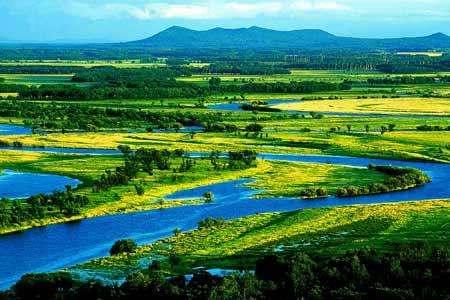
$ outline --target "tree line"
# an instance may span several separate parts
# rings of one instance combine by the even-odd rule
[[[388,176],[383,183],[372,183],[365,187],[363,186],[348,186],[338,189],[336,195],[339,197],[351,197],[365,195],[384,193],[417,187],[422,185],[431,181],[431,179],[425,173],[420,170],[412,168],[403,168],[391,166],[385,166],[369,165],[368,168],[375,171],[380,172]]]
[[[447,299],[450,293],[450,254],[447,247],[420,243],[412,244],[394,244],[389,252],[369,248],[347,252],[343,254],[321,255],[310,255],[300,251],[287,254],[268,255],[255,262],[255,272],[237,272],[221,277],[202,271],[195,272],[189,281],[183,276],[168,277],[162,270],[158,261],[154,261],[147,269],[129,275],[124,283],[108,285],[95,280],[81,282],[74,279],[67,273],[39,274],[26,274],[8,291],[0,293],[0,300],[31,300],[35,299],[62,300],[82,299],[95,300],[163,299],[168,300],[258,300],[299,299],[311,300],[332,299],[363,299],[434,300]],[[173,256],[170,261],[174,265],[179,264],[180,260]]]
[[[114,99],[158,99],[192,97],[203,97],[208,96],[215,92],[224,93],[289,93],[293,94],[348,90],[351,89],[351,83],[346,81],[338,83],[328,82],[305,81],[285,83],[283,82],[276,82],[233,84],[218,86],[217,85],[203,86],[176,80],[172,78],[168,79],[158,79],[140,82],[131,78],[129,82],[112,84],[108,83],[102,83],[91,86],[84,87],[80,86],[59,84],[49,84],[37,86],[16,85],[14,91],[13,87],[0,87],[0,90],[18,92],[18,98],[29,100],[91,100]]]
[[[14,226],[19,226],[35,220],[41,220],[50,215],[59,214],[66,217],[75,216],[81,214],[81,209],[87,206],[90,202],[88,197],[83,195],[75,195],[70,186],[67,186],[66,191],[62,192],[55,192],[51,194],[41,194],[27,198],[25,201],[18,200],[2,199],[0,201],[0,228],[5,229]]]
[[[284,74],[288,74],[290,73],[289,69],[285,68],[279,64],[269,64],[254,62],[215,62],[205,67],[193,69],[193,72],[197,74],[222,74],[245,75],[265,75]]]
[[[218,151],[212,151],[209,155],[209,159],[215,171],[216,170],[221,170],[230,169],[232,170],[243,169],[251,167],[256,166],[257,152],[252,150],[243,150],[241,151],[229,151],[227,155],[222,155],[222,153]]]
[[[178,123],[182,126],[202,126],[207,123],[212,124],[218,123],[223,121],[223,114],[219,112],[201,112],[183,111],[179,110],[174,112],[154,111],[147,111],[135,109],[122,109],[94,107],[82,104],[33,103],[15,100],[16,101],[4,101],[0,107],[0,117],[25,118],[25,125],[35,128],[50,129],[79,129],[89,131],[94,131],[99,128],[107,128],[148,127],[162,129],[168,129],[175,128]]]
[[[252,82],[239,85],[235,84],[222,85],[214,84],[210,84],[211,89],[222,92],[256,93],[290,93],[294,94],[323,92],[332,91],[351,90],[351,83],[347,81],[339,82],[304,81],[293,81],[288,83],[284,82],[269,82],[259,83]]]
[[[443,76],[440,75],[436,76],[400,76],[392,77],[372,78],[368,78],[367,83],[371,85],[386,84],[419,84],[442,83],[446,83],[450,82],[450,76]]]
[[[431,126],[433,125],[421,125],[416,127],[417,131],[450,131],[450,126],[445,127],[437,125]]]

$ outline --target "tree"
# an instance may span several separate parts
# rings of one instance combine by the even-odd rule
[[[215,90],[219,89],[221,82],[221,78],[219,77],[211,77],[209,81],[209,84],[210,88],[211,88]]]
[[[128,156],[132,152],[130,147],[126,145],[120,145],[119,144],[118,149],[124,156]]]
[[[212,202],[214,199],[214,195],[213,193],[209,191],[210,192],[205,192],[203,196],[205,202]]]
[[[180,228],[175,228],[173,231],[174,236],[179,236],[181,233],[182,232]]]
[[[395,130],[396,124],[389,124],[388,126],[388,130],[389,132],[393,132]]]
[[[259,124],[255,123],[252,124],[248,125],[247,125],[245,129],[248,132],[253,132],[258,133],[262,131],[263,130],[263,126]]]
[[[136,192],[136,194],[140,196],[144,195],[145,193],[145,189],[143,184],[136,184],[134,185]]]
[[[113,255],[115,255],[123,253],[129,253],[133,252],[137,249],[137,245],[135,241],[130,239],[126,239],[124,240],[120,240],[116,241],[110,250],[110,254]]]

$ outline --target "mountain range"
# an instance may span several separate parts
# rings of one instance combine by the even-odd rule
[[[146,39],[125,43],[125,45],[134,46],[140,46],[163,49],[302,49],[306,50],[321,49],[355,49],[374,50],[421,51],[435,49],[450,49],[450,37],[442,33],[438,33],[427,36],[417,37],[393,38],[357,38],[337,36],[322,30],[314,29],[310,29],[286,31],[281,31],[257,27],[241,28],[235,29],[215,28],[203,31],[199,31],[177,26],[173,26]]]

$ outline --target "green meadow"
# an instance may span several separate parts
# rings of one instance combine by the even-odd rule
[[[284,162],[261,159],[243,168],[227,168],[227,158],[192,158],[193,164],[184,171],[186,157],[172,156],[170,168],[146,170],[139,167],[126,183],[115,183],[103,190],[95,190],[96,184],[102,179],[127,167],[127,155],[82,155],[23,151],[22,147],[51,148],[117,149],[126,146],[131,150],[146,149],[210,153],[217,151],[221,153],[252,151],[259,154],[307,154],[389,159],[403,161],[450,163],[450,108],[450,83],[442,82],[419,84],[368,84],[369,79],[449,76],[450,72],[438,72],[388,75],[377,71],[336,71],[291,69],[289,74],[267,75],[198,74],[177,77],[175,81],[194,85],[193,89],[209,87],[211,78],[220,78],[222,86],[253,84],[304,82],[333,82],[352,81],[350,89],[306,93],[286,92],[238,92],[214,91],[201,96],[149,97],[145,99],[55,99],[46,97],[24,98],[14,93],[0,93],[4,97],[18,97],[0,101],[0,124],[24,125],[33,128],[34,134],[0,136],[0,144],[13,149],[0,149],[0,169],[67,176],[81,180],[81,185],[69,192],[77,196],[86,196],[90,201],[75,214],[68,216],[55,209],[46,210],[40,218],[0,228],[1,234],[23,231],[32,228],[102,216],[172,208],[178,206],[205,205],[207,196],[194,199],[165,200],[169,194],[194,188],[241,179],[253,179],[244,186],[258,191],[250,200],[253,204],[263,198],[277,199],[281,205],[288,197],[300,201],[316,201],[318,197],[302,197],[304,191],[322,189],[331,197],[344,187],[366,188],[371,185],[384,183],[389,176],[373,169],[329,164]],[[145,270],[155,260],[159,261],[165,276],[191,274],[198,267],[252,270],[256,261],[269,254],[286,255],[301,252],[329,257],[351,250],[373,248],[386,252],[392,251],[396,245],[419,242],[448,247],[448,215],[450,207],[448,199],[431,199],[424,201],[369,205],[360,205],[311,208],[293,211],[256,214],[184,232],[144,245],[129,253],[95,259],[63,270],[75,276],[99,278],[103,280],[122,279],[135,272]],[[110,66],[120,69],[169,68],[164,60],[153,63],[142,63],[138,60],[34,61],[23,60],[19,62],[3,61],[0,65],[37,66],[79,66],[88,68]],[[92,82],[71,83],[72,75],[0,74],[7,84],[38,86],[49,84],[72,84],[82,88],[97,88]],[[214,109],[211,104],[253,103],[260,109],[246,111],[238,109],[234,111]],[[191,133],[182,129],[189,126],[210,127],[211,131]],[[293,100],[274,106],[265,105],[267,100]],[[193,62],[186,67],[201,68],[210,64]],[[4,107],[17,104],[23,111],[17,112]],[[26,199],[15,200],[26,208],[30,206]],[[65,115],[70,109],[78,113],[70,116]],[[13,205],[11,200],[5,208],[11,210]],[[180,261],[176,264],[170,261],[174,256]],[[96,123],[96,117],[108,120]],[[267,112],[275,107],[280,111]]]

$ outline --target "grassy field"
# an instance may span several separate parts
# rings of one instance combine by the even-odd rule
[[[275,107],[284,110],[293,110],[309,112],[309,111],[320,112],[345,113],[378,114],[399,114],[442,115],[450,115],[450,99],[420,98],[401,98],[399,99],[355,99],[333,100],[323,100],[295,102],[292,103],[276,105]]]
[[[337,166],[314,164],[286,163],[263,161],[258,161],[258,167],[241,170],[225,170],[217,171],[212,168],[209,160],[197,159],[193,169],[188,172],[178,174],[171,171],[156,171],[153,177],[141,172],[138,177],[128,184],[113,187],[107,191],[95,193],[91,188],[93,181],[97,179],[107,170],[112,170],[123,163],[121,156],[91,156],[50,154],[3,150],[0,154],[0,169],[11,169],[20,171],[57,174],[79,179],[84,183],[75,193],[88,196],[91,201],[88,207],[83,208],[82,215],[69,219],[75,219],[110,214],[152,209],[197,203],[197,201],[160,201],[164,196],[180,190],[242,178],[253,178],[257,180],[249,186],[259,189],[267,189],[263,196],[274,197],[300,197],[300,192],[307,186],[322,187],[334,193],[336,189],[342,186],[352,184],[363,186],[371,183],[384,181],[385,176],[380,173],[364,169]],[[69,220],[57,215],[50,215],[39,223],[27,224],[23,226],[4,230],[8,232],[28,227],[60,222]],[[134,188],[134,184],[141,184],[146,192],[142,195],[138,195]],[[314,170],[315,176],[306,175]],[[179,165],[181,161],[175,160],[174,165]],[[279,181],[272,180],[279,175]],[[285,178],[289,173],[289,181]]]
[[[375,71],[351,71],[329,70],[297,70],[295,69],[290,71],[290,74],[272,75],[263,76],[259,75],[217,75],[213,74],[203,75],[195,75],[191,77],[180,77],[178,80],[202,84],[206,84],[211,77],[211,76],[218,77],[222,80],[224,84],[248,82],[251,81],[256,82],[276,82],[305,81],[329,81],[336,82],[345,80],[360,81],[364,81],[370,78],[383,78],[387,76],[386,74]],[[400,76],[429,76],[448,75],[448,72],[440,72],[438,73],[414,74],[401,74],[389,75],[393,77]]]
[[[71,79],[74,74],[58,75],[46,75],[38,74],[40,75],[26,74],[0,74],[0,78],[4,78],[6,84],[20,84],[31,85],[54,84],[71,84]]]
[[[0,93],[0,97],[5,97],[3,98],[12,97],[17,97],[18,95],[18,93]]]
[[[51,105],[83,105],[95,107],[174,113],[180,111],[196,114],[218,114],[221,123],[236,125],[241,131],[234,133],[198,133],[193,136],[187,133],[156,133],[83,132],[64,134],[1,136],[0,140],[8,142],[20,141],[25,146],[47,147],[116,149],[120,145],[127,145],[132,148],[181,149],[187,152],[234,151],[247,149],[262,153],[322,154],[450,163],[450,131],[418,132],[417,126],[424,125],[450,127],[450,118],[432,117],[428,115],[450,115],[450,100],[443,98],[425,98],[422,94],[430,92],[444,96],[450,93],[450,84],[441,84],[369,86],[363,82],[370,78],[380,78],[388,75],[374,72],[312,71],[293,70],[289,75],[258,76],[222,75],[223,84],[240,84],[251,81],[266,82],[301,80],[332,81],[352,80],[356,83],[351,90],[308,94],[216,94],[199,98],[165,99],[66,101],[28,101],[27,105],[47,103]],[[160,259],[166,274],[192,273],[192,267],[251,268],[256,260],[263,255],[282,252],[305,251],[314,254],[331,255],[353,249],[372,247],[385,250],[392,249],[392,243],[421,241],[442,245],[449,245],[448,234],[450,202],[442,200],[403,203],[311,209],[285,213],[261,214],[227,222],[221,228],[207,228],[184,233],[141,247],[136,253],[99,259],[76,267],[70,271],[116,278],[146,267],[154,259]],[[66,218],[56,213],[46,215],[44,219],[4,230],[3,233],[83,218],[185,205],[202,205],[205,199],[165,201],[164,196],[181,190],[243,178],[256,179],[247,186],[263,191],[254,198],[300,197],[301,192],[308,187],[323,187],[332,195],[341,187],[350,185],[361,186],[385,181],[386,175],[363,168],[355,168],[325,164],[291,163],[259,160],[256,167],[240,170],[214,170],[207,159],[197,159],[192,170],[184,173],[169,171],[155,171],[154,177],[142,172],[127,185],[115,186],[106,191],[96,193],[92,192],[92,183],[107,170],[112,170],[123,163],[121,155],[101,156],[70,155],[27,152],[18,150],[0,150],[0,169],[63,175],[79,179],[84,183],[73,193],[89,196],[91,201],[78,216]],[[205,108],[207,104],[269,100],[305,100],[277,106],[283,109],[304,111],[304,117],[300,114],[241,111],[218,111]],[[137,61],[23,61],[18,64],[75,65],[90,67],[101,65],[112,65],[118,67],[160,67],[164,64],[142,64]],[[71,75],[0,75],[9,83],[36,85],[52,83],[61,84],[70,83]],[[373,114],[392,114],[395,116],[328,116],[313,118],[310,112],[327,112]],[[201,85],[207,85],[210,75],[178,78]],[[257,135],[246,134],[244,127],[255,123],[263,125],[263,132]],[[0,117],[0,124],[21,124],[32,119]],[[182,258],[180,266],[171,266],[167,259],[171,254]],[[130,122],[125,124],[131,128],[146,129],[146,121]],[[381,126],[395,125],[395,131],[381,134]],[[144,195],[137,194],[134,183],[144,187]],[[426,118],[405,116],[408,114],[429,116]],[[414,74],[413,76],[435,76],[439,74]],[[174,168],[182,161],[178,158],[173,161]],[[327,100],[336,97],[343,100]]]
[[[372,247],[384,251],[389,251],[395,243],[426,242],[436,245],[449,246],[448,227],[448,215],[450,211],[450,202],[445,200],[438,200],[395,204],[370,205],[313,209],[307,209],[286,213],[261,214],[227,222],[220,228],[206,228],[188,232],[141,247],[134,253],[98,259],[75,267],[69,271],[76,273],[83,273],[111,279],[122,278],[128,274],[145,268],[154,260],[159,260],[167,274],[192,273],[192,267],[199,267],[243,269],[253,268],[255,260],[271,253],[304,251],[313,255],[335,255],[350,250]],[[182,262],[177,266],[173,266],[168,263],[167,258],[174,255],[179,256]]]
[[[196,134],[193,140],[188,133],[93,133],[9,136],[2,137],[1,140],[7,141],[11,144],[15,141],[21,141],[25,146],[48,147],[67,147],[115,149],[122,144],[128,145],[134,149],[142,147],[161,149],[167,148],[173,150],[180,148],[190,152],[208,152],[215,150],[226,152],[239,149],[250,149],[262,153],[330,154],[335,155],[361,156],[407,160],[434,161],[450,162],[450,132],[389,132],[382,135],[376,132],[352,132],[358,130],[364,131],[364,125],[353,126],[350,133],[345,127],[335,133],[321,132],[306,132],[302,133],[272,132],[265,134],[261,137],[246,136],[242,134],[224,133],[204,133]]]

